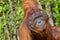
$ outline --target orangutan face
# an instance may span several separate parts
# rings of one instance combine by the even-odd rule
[[[39,18],[37,18],[34,22],[35,30],[37,27],[37,30],[43,31],[45,28],[45,23],[47,22]]]
[[[47,21],[48,18],[46,13],[40,12],[39,10],[30,15],[29,20],[29,24],[32,29],[37,31],[38,30],[43,31],[45,28],[45,24],[48,20]]]

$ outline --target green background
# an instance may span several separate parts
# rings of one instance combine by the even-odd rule
[[[21,0],[0,0],[0,40],[15,40],[17,38],[16,36],[17,36],[17,32],[16,31],[20,24],[21,23],[24,17],[24,12],[22,7],[22,1]],[[48,0],[48,2],[46,3],[47,0],[40,0],[40,2],[42,6],[45,11],[49,9],[45,7],[48,6],[51,8],[51,16],[52,16],[53,22],[55,26],[60,26],[60,0]],[[16,38],[14,38],[14,35]],[[48,3],[50,3],[48,4]],[[47,4],[47,5],[46,5]]]

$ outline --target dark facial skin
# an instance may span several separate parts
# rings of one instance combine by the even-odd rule
[[[35,29],[41,30],[39,31],[43,31],[45,28],[45,23],[46,23],[48,18],[46,13],[43,14],[39,9],[38,11],[36,11],[29,16],[29,24],[31,28],[32,29],[38,31]]]

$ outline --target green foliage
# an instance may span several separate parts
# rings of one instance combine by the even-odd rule
[[[22,7],[21,9],[22,4],[21,6],[22,3],[19,3],[22,1],[20,0],[13,1],[9,0],[0,0],[0,40],[10,40],[14,40],[13,36],[14,37],[13,33],[14,35],[14,30],[17,31],[14,29],[18,29],[17,28],[20,24],[23,19],[24,15],[23,12],[24,14]],[[13,8],[14,6],[14,10]],[[13,5],[12,6],[12,4],[13,4]],[[9,39],[9,38],[10,38],[11,39]]]
[[[59,13],[60,9],[59,6],[60,8],[60,4],[59,0],[57,1],[58,0],[55,0],[51,1],[52,10],[52,14],[55,26],[60,26],[60,11]]]
[[[14,1],[10,0],[0,0],[0,40],[14,40],[13,36],[14,32],[14,28],[15,30],[18,26],[19,28],[19,26],[22,21],[24,17],[24,12],[22,8],[22,4],[21,0],[12,0]],[[54,25],[59,26],[60,26],[60,0],[56,1],[58,0],[49,0],[51,8],[52,17],[54,21]],[[44,8],[45,10],[45,2],[46,4],[45,0],[40,0],[41,4]],[[9,32],[10,35],[8,35]],[[7,30],[8,30],[8,31],[7,32]],[[8,39],[9,38],[11,39]]]
[[[51,13],[54,23],[55,26],[60,26],[60,0],[48,0],[48,4],[50,3],[50,5],[49,5],[51,9],[51,11],[52,15]],[[44,10],[47,10],[45,6],[46,6],[47,5],[46,1],[47,3],[47,0],[40,0],[42,6]],[[45,5],[45,4],[46,4],[46,5]]]

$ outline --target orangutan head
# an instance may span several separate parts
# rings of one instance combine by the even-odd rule
[[[38,30],[39,31],[43,31],[45,28],[45,23],[48,22],[48,17],[46,13],[39,10],[36,11],[32,13],[31,14],[29,17],[29,24],[30,28],[31,28],[36,31]]]

